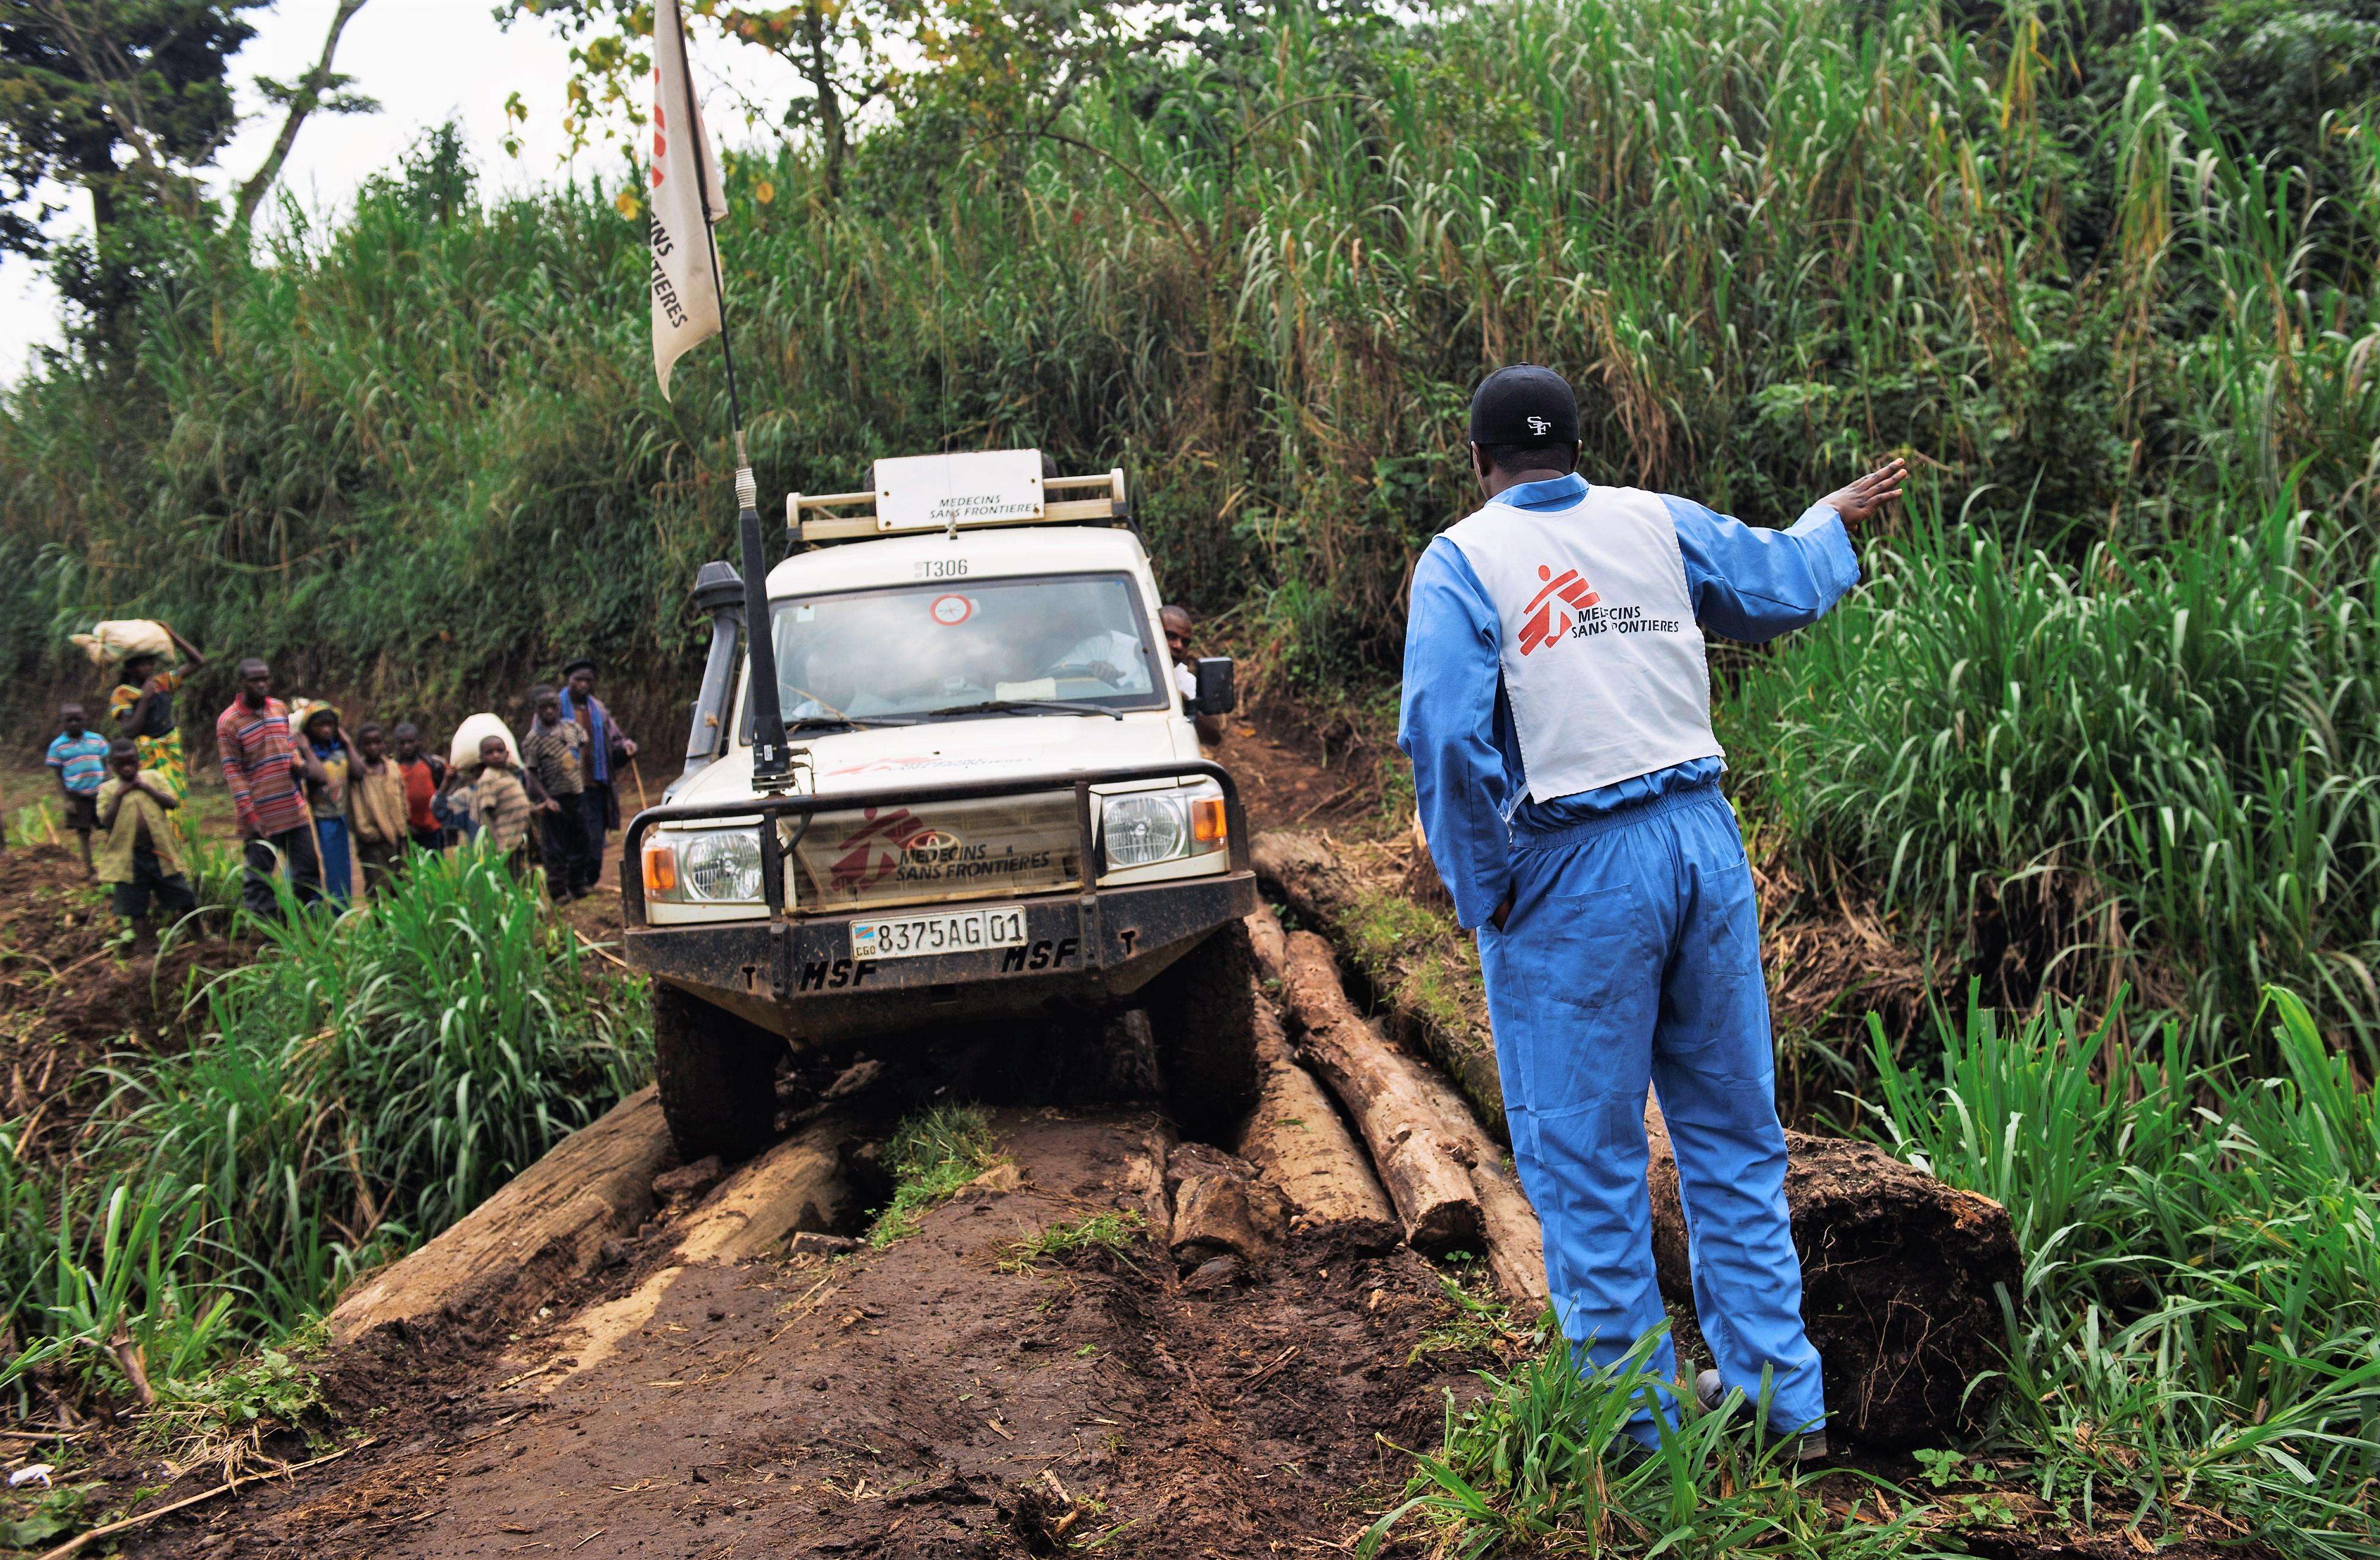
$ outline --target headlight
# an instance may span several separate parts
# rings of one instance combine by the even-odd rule
[[[1169,791],[1140,792],[1103,798],[1101,814],[1102,840],[1106,860],[1111,868],[1139,867],[1229,847],[1225,809],[1220,788],[1208,784]]]
[[[1108,798],[1103,805],[1102,823],[1106,857],[1111,866],[1137,867],[1182,856],[1189,838],[1183,803],[1171,796],[1138,794]]]
[[[681,876],[688,898],[705,901],[759,901],[762,898],[759,851],[757,835],[751,828],[701,832],[689,835],[680,848]]]

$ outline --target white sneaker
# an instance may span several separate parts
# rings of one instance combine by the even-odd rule
[[[1706,1411],[1716,1411],[1726,1399],[1727,1390],[1718,1370],[1708,1369],[1698,1373],[1694,1383],[1696,1400]],[[1824,1459],[1830,1455],[1826,1431],[1822,1428],[1792,1436],[1792,1458],[1797,1462],[1806,1463]]]

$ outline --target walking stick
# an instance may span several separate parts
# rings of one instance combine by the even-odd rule
[[[636,782],[638,797],[638,811],[647,810],[646,791],[641,779],[640,770],[636,757],[632,756],[630,760],[631,774]]]

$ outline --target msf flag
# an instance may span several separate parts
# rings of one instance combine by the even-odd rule
[[[655,67],[650,190],[651,263],[651,316],[655,369],[666,399],[674,362],[685,352],[722,329],[722,303],[704,205],[710,222],[725,219],[728,210],[713,150],[708,141],[692,89],[677,0],[659,0],[654,18]]]

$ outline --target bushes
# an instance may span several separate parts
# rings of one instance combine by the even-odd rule
[[[1562,1346],[1497,1378],[1470,1408],[1449,1406],[1443,1439],[1366,1542],[1411,1522],[1436,1530],[1435,1554],[1931,1554],[1955,1551],[1959,1529],[2038,1523],[2081,1547],[2190,1533],[2256,1541],[2275,1553],[2338,1560],[2380,1552],[2380,1522],[2368,1499],[2380,1457],[2380,1100],[2326,1047],[2301,1004],[2277,990],[2263,1011],[2282,1076],[2268,1079],[2193,1045],[2176,1023],[2131,1038],[2119,1011],[2094,1027],[2065,1007],[2008,1021],[1978,1004],[1943,1030],[1940,1065],[1907,1067],[1874,1025],[1875,1125],[1913,1164],[2008,1207],[2025,1259],[2021,1292],[2007,1296],[2010,1380],[1979,1447],[1920,1451],[1932,1489],[1892,1488],[1871,1520],[1838,1476],[1820,1490],[1748,1429],[1762,1414],[1702,1414],[1690,1402],[1644,1461],[1625,1455],[1624,1421],[1669,1387],[1639,1373],[1652,1340],[1616,1368],[1581,1372]]]
[[[328,1303],[357,1273],[433,1235],[644,1079],[650,1052],[638,990],[585,969],[576,938],[490,854],[467,850],[443,858],[417,853],[401,884],[365,912],[334,919],[288,907],[254,961],[213,979],[184,1016],[192,1043],[179,1054],[114,1058],[106,1070],[115,1086],[90,1130],[83,1160],[54,1173],[28,1172],[0,1154],[0,1286],[19,1339],[31,1344],[12,1375],[57,1359],[78,1370],[113,1369],[103,1350],[120,1324],[147,1349],[152,1375],[181,1375],[230,1344],[274,1337]]]

